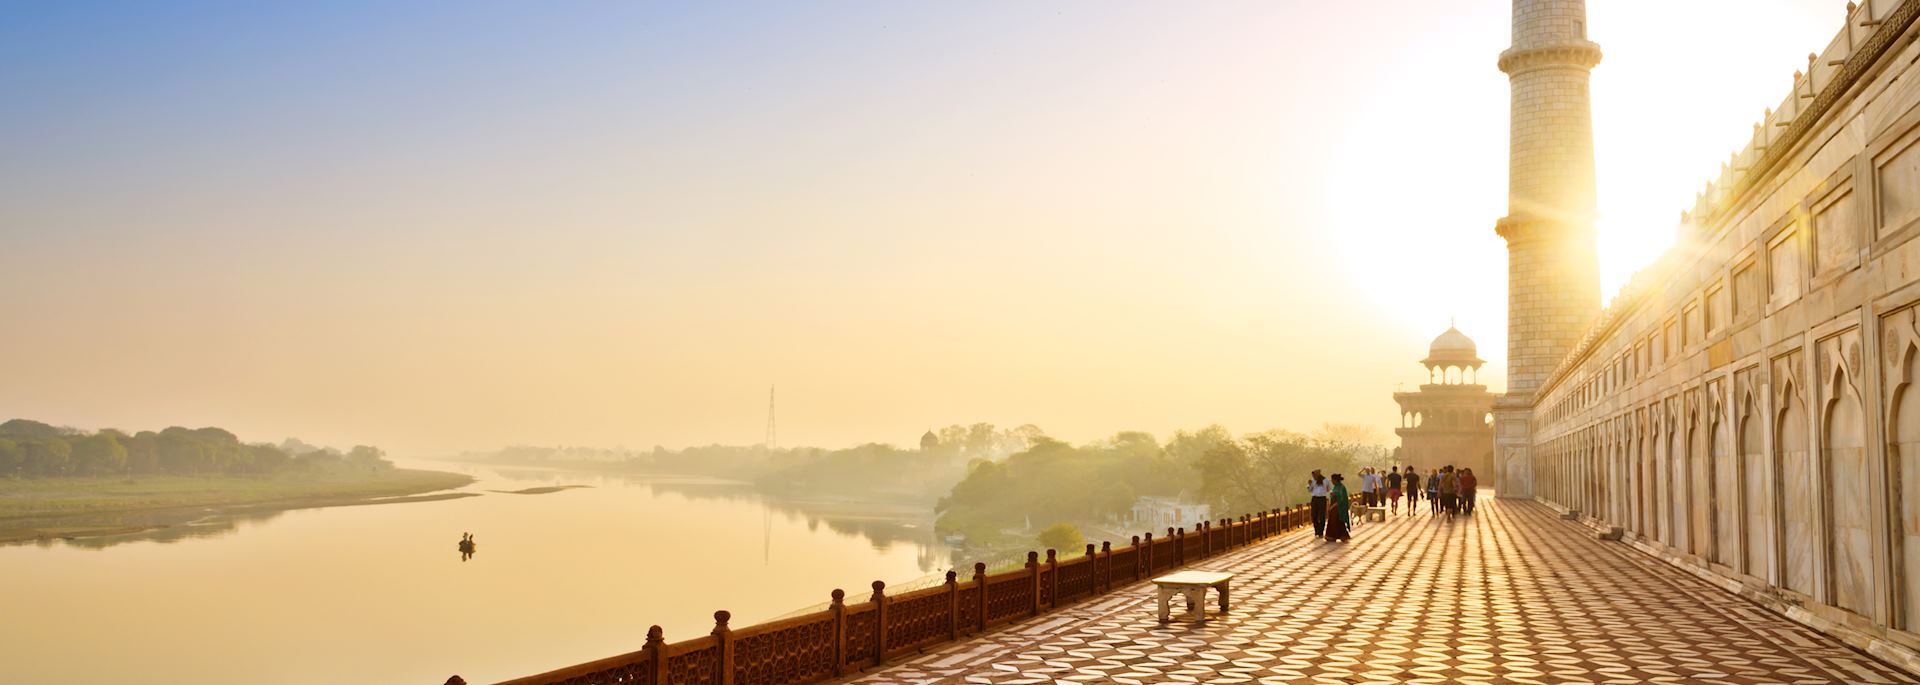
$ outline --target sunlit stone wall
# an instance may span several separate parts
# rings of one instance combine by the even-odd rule
[[[1509,210],[1496,228],[1509,247],[1509,309],[1507,393],[1496,406],[1494,467],[1490,484],[1503,497],[1531,495],[1529,415],[1534,391],[1579,340],[1598,308],[1598,282],[1593,225],[1595,210],[1589,72],[1600,60],[1600,48],[1586,39],[1584,0],[1515,0],[1513,18],[1513,45],[1500,55],[1499,67],[1511,81]]]
[[[1756,127],[1752,145],[1731,157],[1724,174],[1701,195],[1675,248],[1635,279],[1539,388],[1532,409],[1532,459],[1537,496],[1624,531],[1627,541],[1920,673],[1920,387],[1920,241],[1920,109],[1920,45],[1914,44],[1920,0],[1879,0],[1853,11],[1843,32],[1794,79],[1793,91]]]

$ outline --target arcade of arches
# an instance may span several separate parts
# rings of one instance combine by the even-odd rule
[[[1716,184],[1702,194],[1673,250],[1635,278],[1529,397],[1528,418],[1513,431],[1528,438],[1528,481],[1534,497],[1575,512],[1602,529],[1619,529],[1625,541],[1862,649],[1912,667],[1920,664],[1920,372],[1920,165],[1919,1],[1865,4],[1831,45]]]

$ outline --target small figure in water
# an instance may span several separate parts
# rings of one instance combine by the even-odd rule
[[[461,553],[462,562],[469,560],[474,555],[476,546],[475,542],[471,533],[463,533],[463,536],[457,547]]]

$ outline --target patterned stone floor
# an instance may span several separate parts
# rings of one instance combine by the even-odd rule
[[[1900,671],[1622,546],[1593,539],[1590,529],[1563,521],[1538,503],[1484,501],[1478,514],[1449,522],[1421,515],[1361,527],[1350,544],[1328,544],[1302,532],[1202,563],[1195,568],[1236,572],[1232,611],[1198,624],[1157,622],[1152,587],[1143,584],[894,663],[851,680],[860,683],[1526,683],[1920,683]]]

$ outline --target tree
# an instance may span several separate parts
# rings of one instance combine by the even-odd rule
[[[1306,481],[1311,471],[1320,470],[1327,475],[1342,473],[1354,478],[1361,466],[1372,465],[1371,459],[1386,453],[1385,448],[1377,445],[1357,445],[1312,438],[1284,431],[1271,431],[1220,444],[1208,452],[1199,462],[1202,495],[1211,503],[1229,512],[1252,512],[1294,505],[1306,501]]]
[[[116,432],[102,431],[91,435],[74,438],[70,440],[73,470],[76,475],[98,475],[124,473],[128,460],[128,452],[117,436]]]
[[[141,431],[124,441],[127,452],[128,471],[137,474],[148,474],[160,472],[160,465],[157,442],[158,434],[151,431]]]
[[[0,477],[13,477],[22,475],[25,464],[25,457],[24,450],[18,442],[10,439],[0,438]]]
[[[965,429],[963,453],[969,460],[976,459],[992,459],[1001,456],[998,452],[997,434],[993,425],[989,423],[976,423]]]
[[[1220,425],[1214,424],[1193,432],[1176,431],[1166,447],[1169,458],[1176,463],[1189,468],[1194,467],[1206,453],[1218,446],[1233,440],[1232,434]]]
[[[359,445],[352,448],[346,456],[347,463],[355,469],[376,470],[392,466],[385,459],[384,451],[376,447]]]
[[[57,438],[51,439],[31,439],[20,442],[24,450],[25,470],[29,476],[43,477],[64,476],[70,474],[72,449],[68,443]]]
[[[1071,522],[1061,522],[1052,525],[1040,532],[1037,538],[1039,544],[1048,549],[1070,553],[1084,548],[1085,539],[1079,528]]]
[[[0,424],[0,436],[18,438],[28,438],[49,439],[61,437],[66,433],[58,428],[42,422],[16,418]]]

